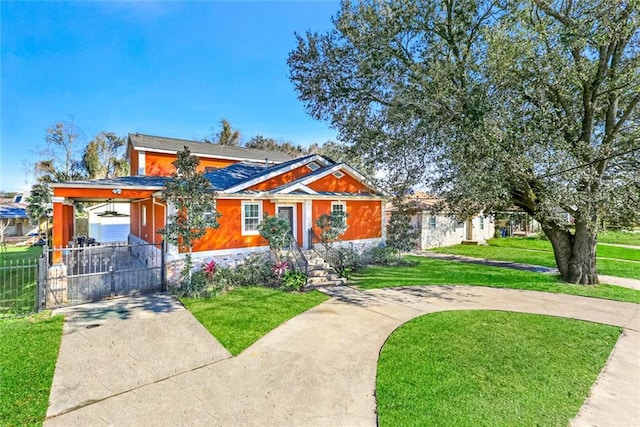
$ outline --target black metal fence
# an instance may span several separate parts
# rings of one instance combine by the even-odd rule
[[[9,260],[3,260],[0,264],[0,318],[11,317],[29,314],[38,310],[38,284],[39,258],[31,259]]]
[[[0,318],[12,317],[30,314],[45,308],[51,308],[100,300],[105,298],[146,293],[165,290],[165,276],[164,247],[163,243],[153,244],[118,243],[113,244],[58,248],[44,248],[43,255],[39,258],[0,261]]]

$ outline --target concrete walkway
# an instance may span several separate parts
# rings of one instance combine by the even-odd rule
[[[485,309],[534,313],[575,318],[625,327],[625,332],[573,425],[625,426],[640,424],[640,305],[549,293],[478,287],[408,287],[361,291],[346,286],[327,289],[332,299],[290,320],[271,332],[235,358],[231,358],[185,310],[166,296],[139,297],[136,301],[118,300],[117,310],[72,309],[66,324],[45,426],[127,425],[300,426],[376,426],[375,382],[378,354],[387,337],[400,325],[420,315],[446,310]],[[88,329],[93,323],[102,325]]]

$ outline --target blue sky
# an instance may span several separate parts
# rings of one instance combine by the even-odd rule
[[[17,191],[31,184],[24,167],[38,158],[38,149],[43,148],[46,129],[58,121],[68,121],[71,116],[88,141],[99,131],[111,131],[122,136],[134,132],[188,139],[200,139],[219,129],[219,121],[224,118],[241,131],[244,141],[257,134],[303,145],[335,139],[336,133],[326,123],[314,121],[307,115],[288,78],[287,55],[295,46],[294,32],[325,31],[331,27],[330,19],[339,9],[338,1],[180,2],[35,2],[3,0],[1,4],[1,63],[0,190]]]

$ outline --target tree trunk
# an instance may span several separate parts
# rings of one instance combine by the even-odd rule
[[[588,222],[583,221],[576,219],[575,228],[575,234],[563,229],[556,225],[543,225],[543,230],[551,242],[553,249],[558,269],[563,280],[570,283],[590,285],[599,283],[596,266],[596,233],[595,226],[589,226]]]

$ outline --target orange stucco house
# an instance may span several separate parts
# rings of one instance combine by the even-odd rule
[[[257,226],[265,215],[279,215],[289,219],[294,237],[302,249],[310,249],[309,229],[313,229],[315,220],[321,215],[336,210],[346,211],[348,228],[340,240],[359,249],[378,245],[384,238],[385,202],[383,193],[369,184],[366,178],[347,164],[335,162],[320,155],[310,155],[293,159],[284,153],[227,146],[137,134],[128,135],[127,157],[130,163],[130,176],[118,178],[68,182],[53,184],[53,247],[64,247],[75,240],[74,205],[78,202],[130,203],[129,242],[159,243],[163,238],[156,232],[164,226],[173,207],[166,204],[161,197],[161,192],[173,171],[172,163],[177,153],[187,146],[200,160],[199,166],[217,193],[217,209],[220,214],[219,228],[210,230],[194,246],[194,261],[215,259],[224,264],[234,264],[252,252],[268,250],[268,244],[258,233]],[[168,247],[166,257],[176,259],[181,256],[175,247]]]

